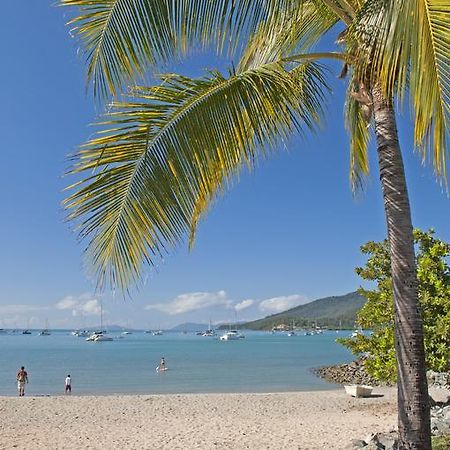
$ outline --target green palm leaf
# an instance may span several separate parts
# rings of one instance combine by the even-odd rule
[[[352,79],[349,84],[346,98],[345,109],[345,124],[350,136],[350,181],[353,193],[357,191],[363,186],[365,178],[369,172],[368,146],[370,138],[370,112],[363,109],[368,107],[362,104],[352,95],[357,88],[357,84],[356,80]]]
[[[450,98],[450,2],[446,0],[401,0],[393,2],[386,0],[371,0],[361,9],[355,31],[355,39],[358,44],[360,57],[366,63],[361,66],[360,72],[369,72],[373,82],[380,83],[388,99],[395,93],[402,99],[407,91],[409,91],[414,117],[414,136],[416,146],[421,150],[424,160],[430,152],[437,173],[445,178],[448,153],[447,143],[449,126]]]
[[[94,94],[101,97],[119,93],[124,86],[143,76],[149,68],[161,61],[166,61],[180,50],[184,51],[195,43],[207,45],[215,42],[218,52],[226,48],[232,51],[237,49],[237,42],[244,42],[247,35],[255,30],[262,21],[270,22],[273,18],[299,7],[305,0],[109,0],[60,0],[60,5],[76,7],[79,13],[68,23],[73,27],[72,31],[79,37],[88,63],[88,81],[92,81]]]
[[[310,63],[301,65],[291,71],[286,71],[281,64],[275,63],[225,78],[217,72],[198,80],[175,75],[163,76],[161,86],[136,89],[128,102],[116,103],[106,116],[102,131],[93,139],[85,144],[75,156],[71,173],[90,172],[85,179],[71,186],[75,191],[66,201],[70,219],[78,222],[81,237],[89,237],[87,256],[100,283],[106,281],[122,289],[138,280],[144,262],[151,263],[168,248],[180,244],[187,232],[193,236],[199,218],[221,190],[227,188],[243,166],[253,167],[260,155],[267,155],[276,148],[276,144],[294,130],[304,131],[308,128],[314,128],[321,114],[325,81],[320,67]]]
[[[338,20],[338,16],[320,3],[305,1],[303,5],[281,12],[270,21],[261,23],[248,41],[247,45],[242,54],[237,71],[246,70],[284,58],[294,54],[303,54],[311,49]]]
[[[72,27],[72,31],[80,37],[88,64],[88,81],[92,80],[94,95],[105,96],[110,93],[116,94],[118,89],[135,77],[142,77],[147,69],[160,60],[166,60],[174,54],[172,23],[166,0],[60,0],[61,5],[78,7],[80,14],[72,19],[69,23]]]

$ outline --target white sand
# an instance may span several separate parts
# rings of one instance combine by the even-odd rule
[[[389,431],[396,428],[395,388],[379,388],[373,392],[383,396],[364,399],[357,399],[347,396],[343,390],[268,394],[212,394],[166,395],[59,396],[51,397],[0,397],[0,449],[127,449],[184,449],[237,449],[294,449],[298,450],[343,449],[354,439],[363,438],[373,431]]]

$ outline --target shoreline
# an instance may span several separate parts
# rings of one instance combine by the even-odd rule
[[[38,399],[42,398],[65,397],[131,397],[154,396],[196,396],[233,395],[275,395],[280,394],[285,395],[307,393],[311,394],[318,393],[324,393],[336,391],[340,391],[341,386],[343,390],[345,388],[336,383],[329,383],[330,387],[324,389],[323,385],[315,389],[296,390],[270,391],[241,391],[230,392],[226,391],[204,392],[123,392],[97,392],[93,393],[89,392],[85,393],[84,392],[78,393],[74,387],[71,394],[66,394],[62,391],[58,393],[39,394],[35,393],[30,394],[26,392],[24,398],[34,398]],[[17,389],[12,393],[7,395],[3,394],[0,394],[0,401],[18,397]],[[379,386],[382,387],[389,387],[387,386]]]

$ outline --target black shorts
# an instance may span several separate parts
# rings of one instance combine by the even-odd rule
[[[65,385],[65,391],[67,392],[71,392],[71,385]]]

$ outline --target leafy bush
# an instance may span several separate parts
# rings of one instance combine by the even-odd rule
[[[368,300],[357,316],[357,324],[363,328],[373,330],[369,336],[359,335],[355,338],[338,339],[356,355],[366,354],[370,356],[364,361],[367,372],[378,380],[392,382],[396,380],[396,359],[394,341],[394,314],[391,272],[388,241],[379,242],[368,242],[361,247],[362,253],[369,255],[366,266],[356,268],[356,273],[366,280],[373,281],[378,285],[374,290],[358,289]],[[447,261],[450,254],[450,245],[435,238],[433,229],[427,232],[415,230],[416,257],[419,288],[419,301],[422,312],[427,368],[440,372],[448,370],[450,357],[450,271]]]

